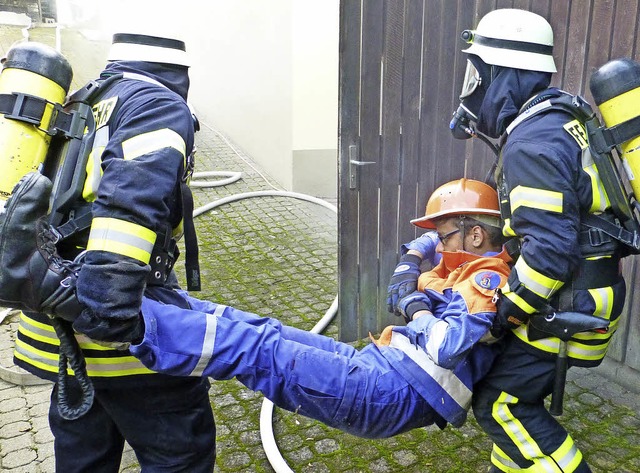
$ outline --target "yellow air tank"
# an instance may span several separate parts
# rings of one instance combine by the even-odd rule
[[[55,113],[54,106],[63,102],[68,91],[72,77],[72,68],[66,59],[52,47],[36,42],[23,42],[11,48],[3,61],[0,76],[0,207],[4,205],[15,185],[25,174],[38,170],[44,161],[52,137],[46,132]]]
[[[631,186],[636,201],[640,201],[640,64],[630,59],[622,58],[610,61],[593,73],[590,82],[590,88],[596,104],[600,110],[605,126],[610,129],[616,127],[620,135],[625,137],[625,142],[615,143],[620,146],[622,164]]]

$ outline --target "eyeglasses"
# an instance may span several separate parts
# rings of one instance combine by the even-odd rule
[[[437,234],[438,238],[443,245],[445,245],[447,240],[452,236],[460,232],[462,230],[459,228],[454,230],[453,230],[443,235]]]

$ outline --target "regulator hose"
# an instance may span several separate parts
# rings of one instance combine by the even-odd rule
[[[78,419],[89,411],[93,404],[95,393],[93,385],[86,371],[86,363],[70,322],[53,316],[51,323],[60,341],[59,352],[58,379],[57,407],[60,415],[63,419],[70,420]],[[71,406],[69,399],[67,366],[71,367],[81,390],[81,394],[78,400]]]

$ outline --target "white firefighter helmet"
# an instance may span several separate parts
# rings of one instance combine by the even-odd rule
[[[103,21],[105,31],[112,35],[112,43],[107,59],[111,61],[139,61],[172,64],[189,67],[190,63],[185,44],[186,23],[173,13],[175,9],[169,0],[112,0],[106,3],[101,11],[105,17]],[[121,14],[126,11],[126,15]]]
[[[461,38],[472,45],[462,52],[479,56],[486,64],[512,68],[544,72],[557,72],[552,54],[553,42],[553,31],[546,19],[539,15],[525,10],[515,9],[499,9],[490,12],[483,17],[475,30],[464,30]]]
[[[114,33],[111,47],[107,59],[110,61],[139,61],[172,64],[188,67],[190,65],[186,50],[185,42],[181,40],[169,37],[127,32],[122,32],[118,33]]]

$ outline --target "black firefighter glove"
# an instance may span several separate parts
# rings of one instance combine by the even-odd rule
[[[508,296],[511,292],[507,292],[507,295],[499,290],[496,293],[496,301],[497,313],[490,331],[494,337],[499,338],[503,336],[508,330],[512,330],[528,322],[530,315],[513,302]]]
[[[398,316],[402,315],[398,310],[398,301],[404,297],[412,293],[417,290],[418,279],[420,275],[420,265],[422,260],[419,256],[411,254],[404,254],[401,258],[399,263],[395,269],[388,286],[387,303],[387,308],[389,312]]]
[[[101,252],[88,252],[86,262],[81,271],[77,283],[77,295],[79,300],[86,308],[73,324],[74,330],[84,334],[93,340],[105,342],[123,342],[128,343],[141,338],[144,331],[140,310],[149,267],[124,258],[119,261],[113,261],[113,257],[96,254]]]
[[[421,310],[431,311],[431,307],[429,298],[424,292],[416,291],[398,301],[397,310],[400,316],[401,314],[407,324],[412,321],[415,314]]]

